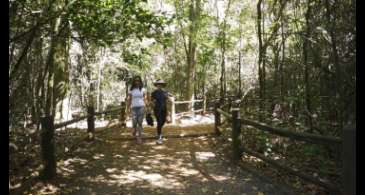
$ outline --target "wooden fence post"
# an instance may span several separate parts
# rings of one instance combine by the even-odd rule
[[[176,123],[176,118],[175,103],[175,97],[171,97],[172,104],[171,105],[171,120],[173,125],[177,124]]]
[[[218,112],[218,108],[220,108],[220,104],[219,102],[215,102],[215,111],[214,109],[215,117],[215,131],[216,135],[219,135],[217,136],[221,135],[221,131],[220,133],[219,128],[221,122],[220,113]]]
[[[195,117],[194,107],[195,101],[194,103],[195,99],[196,98],[192,98],[192,100],[190,104],[191,104],[191,108],[192,116]]]
[[[204,97],[203,102],[203,116],[206,112],[206,106],[207,100],[205,94],[204,96],[203,99]]]
[[[45,180],[49,180],[53,178],[56,174],[56,158],[55,154],[54,135],[54,124],[53,117],[51,116],[44,116],[46,117],[41,117],[41,151],[44,167],[41,174],[41,178]]]
[[[93,106],[88,106],[87,112],[88,114],[87,122],[88,128],[87,133],[88,131],[88,140],[92,140],[94,139],[95,123],[95,111]]]
[[[122,101],[121,103],[121,107],[120,118],[121,127],[126,127],[126,102]]]
[[[241,157],[241,142],[239,138],[241,131],[241,126],[240,109],[238,108],[232,108],[232,139],[233,157],[234,161],[238,161]]]
[[[344,195],[355,195],[356,193],[356,126],[348,126],[343,129],[343,133],[342,154],[343,165],[342,170],[342,181],[344,189]]]

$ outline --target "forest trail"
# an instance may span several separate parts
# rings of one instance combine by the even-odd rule
[[[144,139],[143,144],[138,145],[131,135],[131,129],[112,128],[111,130],[100,134],[94,142],[83,142],[73,154],[59,163],[58,168],[58,177],[54,184],[58,189],[56,193],[67,194],[87,195],[110,194],[189,194],[256,194],[298,194],[290,191],[288,187],[279,186],[240,168],[230,162],[227,153],[222,151],[219,138],[212,136],[203,136],[192,138],[165,138],[164,143],[159,146],[154,139]],[[202,125],[198,126],[180,128],[168,127],[164,130],[166,137],[178,133],[192,133],[198,130],[202,133],[213,131],[213,125]],[[152,136],[156,131],[148,126],[144,131],[145,136]]]

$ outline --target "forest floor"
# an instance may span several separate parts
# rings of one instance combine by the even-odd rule
[[[249,170],[242,169],[230,161],[230,154],[227,149],[228,145],[222,144],[222,138],[208,135],[188,138],[172,138],[172,135],[213,133],[213,124],[206,124],[187,127],[168,126],[164,128],[165,138],[163,144],[159,145],[154,138],[156,129],[149,127],[144,128],[144,136],[151,139],[146,139],[139,145],[132,137],[130,128],[120,128],[116,126],[99,132],[95,141],[91,142],[81,142],[74,151],[58,160],[57,178],[50,184],[46,185],[39,182],[33,185],[25,194],[85,194],[89,195],[106,194],[223,194],[253,194],[257,195],[266,194],[302,194],[286,185],[279,185],[266,177],[260,176]]]

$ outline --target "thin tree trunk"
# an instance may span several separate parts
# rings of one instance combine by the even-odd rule
[[[193,94],[194,90],[194,84],[195,72],[196,60],[195,62],[196,48],[197,44],[196,41],[196,37],[198,29],[198,22],[200,18],[200,8],[201,10],[200,0],[191,0],[190,4],[189,15],[189,19],[191,22],[189,29],[189,33],[188,50],[186,54],[187,58],[187,73],[186,88],[185,99],[188,100],[192,100],[194,96]],[[193,104],[189,104],[188,109],[190,110]]]
[[[241,79],[241,51],[239,51],[239,60],[238,67],[239,79],[238,77],[239,81],[239,85],[238,94],[238,98],[241,98],[242,94]]]
[[[259,55],[258,64],[258,68],[259,84],[260,88],[259,92],[260,100],[259,107],[261,112],[263,109],[263,100],[262,100],[264,95],[263,92],[263,76],[264,76],[262,72],[263,54],[263,44],[262,39],[261,24],[262,16],[261,9],[261,5],[263,0],[258,0],[257,7],[257,30],[259,42]],[[259,120],[261,121],[262,119],[262,115],[260,114]]]
[[[339,62],[339,56],[337,48],[336,30],[334,29],[336,25],[336,21],[335,9],[331,9],[331,7],[330,2],[327,0],[325,1],[327,21],[330,27],[328,27],[330,35],[331,41],[331,46],[333,57],[333,61],[335,69],[335,77],[333,80],[336,87],[332,90],[335,90],[337,106],[337,109],[336,109],[339,114],[337,115],[337,119],[340,124],[340,127],[344,126],[343,125],[343,121],[344,115],[340,113],[346,113],[342,111],[347,109],[344,106],[343,102],[342,104],[344,98],[342,98],[343,90],[342,86],[345,84],[343,84],[342,71]],[[335,4],[338,2],[335,0],[334,3]],[[331,11],[333,12],[332,17],[331,16]]]
[[[312,133],[312,127],[311,108],[311,95],[309,81],[310,68],[309,66],[307,54],[308,46],[308,40],[310,36],[310,30],[311,30],[309,21],[311,12],[311,0],[308,0],[308,6],[307,11],[305,15],[306,23],[306,31],[303,44],[303,61],[305,68],[305,76],[304,80],[305,84],[305,92],[306,108],[307,118],[307,122],[309,126],[309,133]]]
[[[285,44],[284,27],[284,21],[282,16],[281,18],[281,29],[282,47],[282,53],[281,58],[282,56],[281,62],[279,66],[279,70],[280,84],[280,92],[281,102],[284,103],[284,76],[283,69],[285,61]]]
[[[225,11],[225,14],[222,25],[222,28],[220,28],[220,32],[219,35],[221,36],[221,40],[220,44],[221,48],[221,73],[220,82],[221,88],[220,92],[221,102],[222,104],[224,101],[224,97],[226,96],[227,90],[226,76],[225,63],[226,44],[226,39],[227,21],[227,16],[229,12],[231,3],[231,0],[229,0],[228,3],[227,7]],[[216,0],[217,18],[217,23],[219,24],[218,11],[217,1]],[[218,26],[219,27],[221,25],[218,25]]]
[[[239,25],[239,41],[240,45],[239,50],[239,56],[238,54],[239,60],[238,66],[239,76],[239,85],[238,94],[238,98],[241,98],[242,96],[242,88],[241,83],[242,85],[241,72],[241,68],[242,54],[241,56],[242,52],[241,53],[242,45],[242,23],[240,20]]]
[[[97,80],[98,78],[97,87],[97,101],[96,105],[97,109],[96,109],[98,113],[100,110],[100,94],[101,88],[100,90],[101,84],[101,71],[102,67],[101,66],[103,65],[104,61],[103,59],[102,63],[99,63],[98,66],[98,74],[97,78],[98,76]],[[104,52],[102,52],[102,58],[106,57],[104,56]]]

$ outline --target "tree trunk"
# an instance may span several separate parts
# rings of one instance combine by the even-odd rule
[[[307,123],[309,126],[309,133],[312,133],[312,120],[311,113],[312,115],[311,108],[311,96],[309,80],[310,68],[307,57],[308,44],[308,40],[310,36],[310,30],[311,30],[309,21],[311,12],[311,0],[308,0],[308,6],[307,11],[305,15],[306,23],[306,31],[303,44],[303,63],[305,67],[305,76],[304,80],[305,84],[305,91],[306,109],[307,119]]]
[[[196,41],[196,37],[198,29],[198,23],[200,16],[200,8],[201,10],[200,0],[191,0],[190,4],[189,13],[189,19],[191,23],[189,29],[189,34],[188,49],[186,53],[187,61],[187,71],[186,69],[187,75],[186,85],[185,98],[187,100],[192,100],[194,96],[193,95],[194,87],[195,83],[194,82],[195,72],[196,60],[195,62],[196,48],[197,44]],[[188,109],[189,110],[191,109],[192,105],[193,104],[189,104]]]
[[[281,102],[284,103],[284,76],[283,69],[285,61],[285,44],[284,27],[284,21],[282,16],[281,18],[281,31],[282,45],[282,49],[281,62],[279,66],[279,70],[280,84],[280,92]]]
[[[219,25],[218,10],[217,2],[216,0],[217,18],[218,28],[221,26],[223,27],[219,29],[219,35],[221,39],[220,43],[221,55],[221,68],[220,87],[220,99],[222,105],[224,101],[224,97],[226,96],[227,90],[226,75],[225,66],[225,62],[226,44],[226,40],[227,20],[227,16],[229,12],[231,3],[231,0],[229,0],[227,6],[226,11],[225,9],[225,14],[222,25],[221,25]]]
[[[239,76],[238,78],[239,82],[238,97],[239,98],[243,97],[242,96],[242,92],[241,81],[241,51],[239,51],[239,56],[238,71]]]
[[[100,107],[101,101],[100,96],[101,88],[100,90],[101,86],[101,71],[103,63],[99,63],[98,65],[98,69],[97,84],[97,96],[96,109],[98,113],[100,111]],[[103,52],[102,54],[102,58],[104,58],[105,57]]]
[[[330,2],[327,0],[325,1],[327,21],[331,40],[331,47],[333,56],[333,62],[335,69],[335,77],[333,80],[336,87],[333,89],[335,92],[337,105],[337,109],[336,109],[339,114],[338,115],[337,121],[340,123],[340,127],[344,126],[343,125],[343,120],[344,118],[343,111],[346,110],[346,105],[344,104],[343,103],[347,97],[343,97],[344,92],[343,88],[344,84],[343,85],[342,70],[340,64],[340,60],[337,48],[336,29],[335,31],[336,23],[336,18],[335,9],[331,9],[331,7]],[[333,12],[332,17],[331,16],[331,11]],[[335,5],[337,1],[334,1]]]
[[[263,110],[263,101],[264,95],[263,90],[264,92],[263,80],[263,76],[264,78],[262,67],[264,55],[264,51],[262,39],[261,25],[262,19],[261,6],[263,0],[258,0],[257,7],[257,25],[259,44],[259,50],[258,69],[259,83],[260,89],[259,93],[260,99],[260,105],[259,103],[260,113]],[[259,117],[260,122],[262,119],[262,115],[260,114]]]
[[[60,89],[60,83],[68,79],[68,73],[67,75],[67,79],[63,79],[64,74],[63,70],[67,72],[68,60],[68,52],[67,41],[61,38],[62,32],[62,24],[68,25],[67,17],[63,16],[59,16],[56,20],[51,22],[52,31],[49,50],[47,58],[48,73],[47,84],[46,100],[45,111],[45,118],[42,124],[46,127],[42,135],[43,144],[42,151],[46,160],[45,163],[45,167],[44,176],[46,179],[51,178],[55,175],[56,161],[54,155],[54,145],[53,140],[54,130],[53,123],[56,110],[57,101],[63,98],[59,98],[62,93],[65,93],[66,90]],[[58,5],[54,5],[53,9],[57,10]]]

